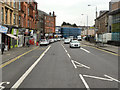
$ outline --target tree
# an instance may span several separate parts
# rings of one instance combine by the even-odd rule
[[[61,26],[67,25],[66,24],[66,22],[63,22]]]
[[[77,25],[75,23],[71,26],[76,27],[77,27]]]

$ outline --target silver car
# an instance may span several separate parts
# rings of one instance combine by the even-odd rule
[[[64,44],[69,44],[71,40],[72,39],[65,39],[64,42]]]
[[[70,48],[74,47],[78,48],[82,47],[80,45],[80,42],[77,40],[72,40],[70,43]]]
[[[40,46],[45,45],[49,45],[49,41],[45,39],[42,39],[40,42]]]

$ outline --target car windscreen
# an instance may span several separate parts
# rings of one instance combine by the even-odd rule
[[[71,41],[71,43],[79,43],[79,41],[73,41],[75,40]]]
[[[43,39],[40,41],[44,42],[47,40]]]

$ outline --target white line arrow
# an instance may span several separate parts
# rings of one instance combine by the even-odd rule
[[[119,83],[120,83],[120,81],[111,77],[112,76],[104,75],[106,77],[110,79]]]
[[[113,81],[114,80],[110,79],[99,77],[87,75],[82,75],[85,77],[92,78],[96,79],[109,81]]]
[[[71,60],[72,63],[75,68],[79,67],[83,67],[89,69],[91,68],[87,66],[78,62],[74,60]],[[76,66],[76,64],[77,64],[77,65]]]
[[[0,90],[3,90],[5,87],[1,85],[6,84],[10,84],[10,82],[1,82],[0,85]]]

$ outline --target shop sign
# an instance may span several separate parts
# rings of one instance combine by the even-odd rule
[[[6,27],[4,27],[0,25],[0,31],[1,33],[5,33],[6,34],[8,30],[8,28]]]

